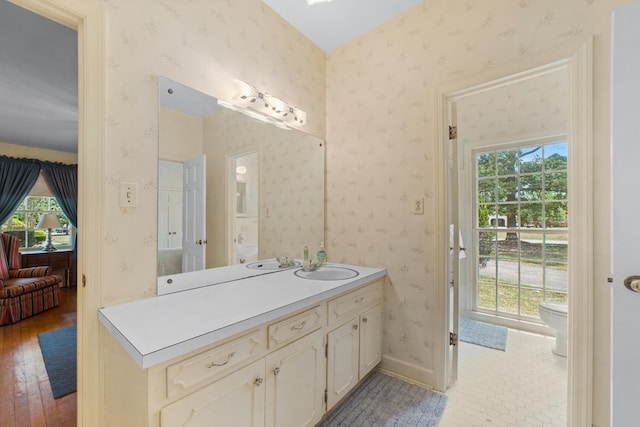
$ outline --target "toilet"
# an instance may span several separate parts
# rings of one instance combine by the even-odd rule
[[[567,357],[567,336],[568,330],[567,311],[568,307],[567,303],[543,301],[539,303],[539,311],[540,317],[546,325],[555,330],[556,334],[555,346],[552,349],[553,353],[560,356]]]

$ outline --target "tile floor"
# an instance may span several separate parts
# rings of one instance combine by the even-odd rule
[[[506,352],[460,342],[458,380],[447,392],[449,400],[439,427],[512,427],[566,427],[567,359],[551,353],[553,338],[509,329]]]

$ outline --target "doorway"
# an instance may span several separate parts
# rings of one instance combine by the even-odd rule
[[[512,126],[496,135],[496,122],[487,119],[486,112],[497,107],[508,123],[518,123],[515,115],[531,106],[531,102],[506,108],[503,103],[511,97],[491,96],[491,91],[561,70],[567,74],[566,92],[568,96],[566,135],[568,158],[568,212],[573,214],[568,235],[567,265],[571,267],[567,275],[567,291],[569,304],[572,308],[568,315],[569,339],[567,365],[567,426],[591,425],[592,345],[591,341],[592,319],[591,306],[593,274],[589,267],[593,253],[592,219],[588,213],[592,211],[591,138],[589,119],[591,104],[591,41],[587,41],[545,52],[518,63],[442,86],[437,91],[438,110],[437,137],[442,142],[437,151],[439,187],[446,189],[438,200],[440,209],[436,239],[440,248],[437,277],[440,285],[437,290],[442,299],[442,314],[438,316],[441,334],[436,333],[438,350],[434,364],[437,389],[444,391],[455,383],[457,372],[458,347],[454,339],[459,331],[456,311],[460,303],[470,308],[480,297],[459,284],[475,280],[479,272],[467,261],[480,258],[479,235],[477,224],[478,213],[471,208],[452,215],[462,200],[473,201],[474,191],[463,186],[477,166],[463,150],[479,150],[483,143],[486,152],[499,150],[545,137],[562,135],[564,131],[554,126],[548,126],[555,118],[543,120],[536,132],[525,132],[522,127]],[[461,123],[472,122],[459,107],[461,103],[472,101],[481,94],[490,96],[476,105],[478,125],[486,129],[464,126],[482,143],[457,143],[452,150],[446,130],[450,123],[452,106],[457,108],[458,130],[463,133]],[[450,223],[453,227],[453,235],[462,234],[467,258],[460,263],[450,256],[451,240],[458,247],[457,239],[449,238]],[[494,212],[494,227],[500,226],[502,220],[507,224],[509,215]],[[521,320],[504,316],[507,322],[525,323]],[[450,260],[453,272],[453,287],[449,278]],[[450,166],[458,172],[450,176]],[[475,238],[472,224],[476,224]]]
[[[77,393],[78,425],[99,425],[104,416],[101,401],[103,379],[99,324],[96,312],[103,303],[100,298],[102,281],[101,261],[102,257],[102,246],[94,244],[96,236],[103,236],[104,208],[103,196],[104,192],[105,86],[104,64],[105,58],[104,13],[99,4],[71,0],[10,0],[15,4],[34,13],[76,30],[78,34],[78,131],[78,229],[82,231],[78,236],[77,284],[78,368]]]
[[[259,149],[253,150],[228,157],[228,190],[229,198],[228,209],[230,242],[229,254],[230,254],[229,264],[234,264],[250,262],[258,259],[259,251],[259,207],[260,185],[260,164]]]

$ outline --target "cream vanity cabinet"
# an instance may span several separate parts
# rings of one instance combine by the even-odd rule
[[[141,301],[102,312],[103,322],[115,338],[105,341],[105,401],[107,426],[164,427],[188,426],[261,427],[312,427],[369,372],[380,362],[382,347],[382,287],[384,270],[373,270],[374,277],[351,286],[294,281],[288,291],[313,295],[293,304],[297,309],[281,308],[278,317],[270,316],[262,323],[253,317],[246,328],[232,323],[235,333],[185,352],[172,351],[172,356],[158,362],[137,359],[123,343],[116,333],[132,323],[128,319],[145,318],[141,314],[147,307],[174,307],[190,300],[189,291],[163,296],[156,301]],[[244,280],[248,282],[214,286],[196,291],[199,299],[215,296],[255,282],[257,291],[269,294],[270,279],[276,287],[287,286],[275,274]],[[177,313],[166,325],[179,321],[180,317]],[[218,310],[223,310],[223,300],[219,299]],[[156,316],[154,322],[162,322],[162,316]],[[143,329],[134,321],[135,331]]]
[[[167,394],[178,393],[185,386],[201,384],[208,377],[212,378],[227,373],[228,375],[160,409],[160,423],[161,427],[186,426],[242,426],[291,427],[314,426],[324,414],[325,366],[324,343],[325,303],[268,326],[268,344],[276,350],[270,353],[264,350],[260,342],[265,333],[262,329],[204,353],[167,367]],[[232,367],[252,358],[256,355],[263,355],[260,359],[233,372]]]
[[[329,331],[327,337],[327,410],[331,408],[352,390],[354,386],[372,370],[382,360],[382,282],[379,281],[366,287],[337,298],[328,303],[329,315]]]

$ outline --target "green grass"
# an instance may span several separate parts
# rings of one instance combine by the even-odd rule
[[[497,288],[498,294],[498,311],[514,314],[519,314],[534,317],[539,317],[538,310],[538,303],[543,300],[543,290],[539,287],[520,284],[520,301],[518,298],[518,284],[514,282],[505,280],[499,280]],[[479,283],[479,297],[478,306],[485,309],[496,310],[496,293],[495,278],[486,276],[480,276]],[[567,294],[562,292],[546,291],[546,301],[563,302],[567,302]],[[518,303],[520,302],[520,311],[518,313]]]

